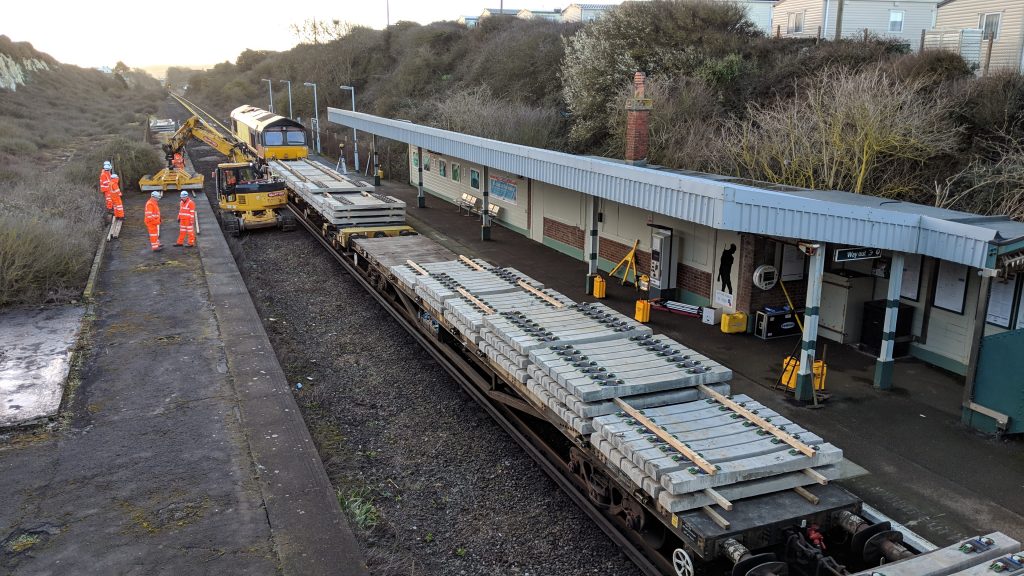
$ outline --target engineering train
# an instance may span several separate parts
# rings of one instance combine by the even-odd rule
[[[308,157],[305,127],[299,122],[250,105],[243,105],[233,110],[230,115],[230,132],[257,156],[265,160],[277,159],[282,160],[294,160]]]
[[[535,402],[506,370],[492,360],[464,330],[446,320],[446,314],[428,305],[421,293],[403,285],[390,264],[403,262],[425,274],[409,254],[440,254],[448,251],[406,226],[387,226],[388,232],[348,234],[332,222],[328,204],[315,204],[301,194],[289,193],[289,207],[297,219],[368,292],[451,374],[462,386],[646,575],[707,576],[942,576],[987,576],[1005,570],[1007,576],[1024,576],[1024,564],[1018,564],[1020,544],[998,532],[957,543],[931,553],[914,538],[882,518],[872,517],[859,498],[837,484],[820,481],[797,492],[789,489],[741,498],[735,509],[717,493],[718,513],[706,506],[673,514],[647,495],[625,473],[608,464],[609,457],[564,424],[546,407]],[[293,120],[247,105],[231,112],[231,133],[263,161],[307,159],[305,128]],[[409,241],[409,246],[395,251],[380,242]],[[478,262],[459,256],[469,267],[482,269]],[[381,198],[372,191],[353,191],[364,196]],[[483,311],[487,303],[470,298]],[[653,421],[647,429],[657,434]],[[412,236],[399,239],[378,236]]]

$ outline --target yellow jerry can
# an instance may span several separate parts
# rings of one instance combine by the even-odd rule
[[[746,331],[747,323],[747,315],[741,311],[729,314],[722,314],[721,321],[721,331],[724,333],[742,333]]]

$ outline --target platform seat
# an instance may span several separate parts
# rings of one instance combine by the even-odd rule
[[[464,209],[469,214],[475,213],[477,209],[478,198],[468,193],[463,193],[460,198],[456,201],[460,214]]]

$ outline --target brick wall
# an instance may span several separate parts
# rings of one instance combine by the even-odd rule
[[[613,265],[622,260],[632,247],[632,245],[627,245],[602,237],[599,239],[599,256],[604,259],[613,263]],[[639,250],[637,250],[636,255],[637,270],[638,274],[645,274],[650,272],[650,253]]]
[[[778,282],[771,290],[765,291],[753,286],[752,278],[754,269],[760,264],[768,263],[775,264],[774,252],[770,249],[769,240],[745,233],[741,238],[743,251],[752,255],[751,259],[741,259],[741,265],[739,283],[739,301],[741,309],[751,314],[767,306],[778,307],[788,305],[785,293]],[[786,282],[786,288],[796,309],[802,309],[806,301],[807,278],[801,280]],[[775,244],[774,250],[782,250],[781,244]]]
[[[703,271],[680,263],[678,267],[677,276],[677,286],[681,289],[711,299],[712,276],[710,272]]]
[[[543,220],[543,232],[544,236],[581,250],[584,250],[584,231],[577,227],[562,223],[546,217]]]

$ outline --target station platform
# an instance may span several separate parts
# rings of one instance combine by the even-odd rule
[[[145,195],[125,193],[127,219],[120,238],[109,243],[95,285],[94,300],[82,341],[81,365],[73,369],[62,416],[50,426],[6,434],[0,449],[0,572],[7,574],[366,574],[365,565],[291,392],[210,206],[203,196],[196,200],[202,230],[196,248],[174,247],[178,196],[168,193],[161,202],[163,252],[151,252],[143,222]]]
[[[732,392],[747,394],[785,416],[791,417],[843,449],[846,456],[871,473],[842,483],[875,508],[940,546],[997,529],[1019,540],[1024,538],[1024,458],[1020,457],[1024,443],[1019,439],[996,439],[981,435],[960,424],[961,378],[913,359],[896,360],[894,390],[883,392],[872,388],[875,359],[849,346],[830,344],[827,350],[829,400],[817,407],[798,406],[786,392],[772,389],[782,369],[782,359],[792,354],[799,336],[766,341],[747,334],[723,334],[719,327],[702,324],[702,320],[652,309],[650,327],[725,364],[733,370]],[[456,253],[515,268],[578,301],[593,300],[585,294],[586,264],[498,225],[493,226],[490,241],[480,241],[480,216],[467,216],[445,200],[428,194],[425,208],[416,208],[416,189],[404,183],[384,181],[378,190],[408,203],[408,224]],[[637,296],[634,289],[609,278],[606,304],[631,317]]]

